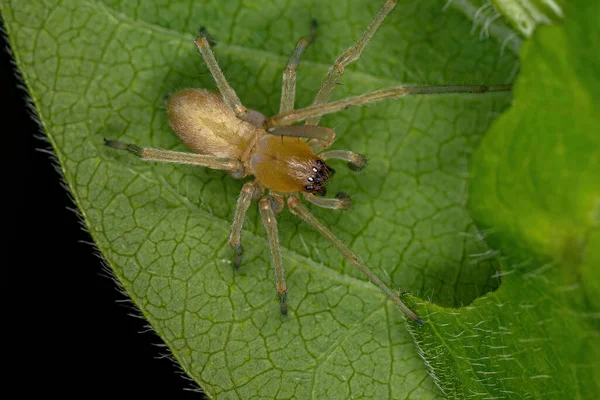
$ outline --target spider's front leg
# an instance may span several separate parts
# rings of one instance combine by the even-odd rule
[[[277,223],[275,212],[281,210],[283,200],[278,197],[277,199],[269,195],[262,198],[259,202],[259,208],[263,224],[265,228],[267,235],[271,252],[275,276],[275,281],[277,294],[280,304],[281,315],[287,315],[287,288],[278,234]]]

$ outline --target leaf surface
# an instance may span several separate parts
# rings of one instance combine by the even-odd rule
[[[187,87],[215,88],[192,40],[203,25],[219,42],[214,51],[230,82],[246,105],[270,115],[278,109],[282,70],[298,39],[306,34],[314,17],[320,24],[318,41],[308,50],[298,70],[298,107],[310,104],[328,68],[340,52],[358,38],[380,6],[380,2],[265,1],[98,1],[76,0],[30,1],[4,0],[0,5],[15,57],[86,226],[124,288],[185,370],[210,396],[250,398],[436,398],[442,396],[429,375],[405,326],[403,315],[317,235],[285,211],[278,216],[288,283],[290,316],[279,317],[267,244],[256,207],[250,207],[243,238],[246,251],[241,270],[233,271],[227,237],[236,199],[243,183],[219,172],[183,166],[149,164],[102,147],[102,138],[118,139],[142,145],[185,150],[168,125],[162,100],[169,93]],[[322,119],[323,125],[335,128],[339,136],[334,149],[349,149],[369,156],[370,168],[357,175],[339,165],[329,193],[344,191],[352,193],[355,207],[346,213],[315,209],[314,213],[355,250],[359,257],[396,290],[408,289],[445,307],[463,305],[497,287],[497,260],[470,257],[490,250],[479,238],[466,206],[469,156],[490,124],[510,104],[510,93],[416,97],[346,111]],[[512,82],[518,67],[514,46],[503,46],[510,32],[498,21],[491,23],[487,40],[473,33],[473,5],[407,1],[399,3],[358,62],[347,68],[335,98],[401,84],[495,84]]]
[[[563,25],[540,27],[522,50],[522,68],[514,89],[515,100],[511,108],[497,120],[474,155],[471,167],[473,179],[470,189],[469,207],[493,249],[481,256],[497,254],[501,267],[502,282],[499,289],[458,310],[423,303],[420,313],[429,315],[423,329],[412,329],[417,341],[448,398],[477,398],[596,399],[600,397],[598,374],[600,367],[600,269],[600,138],[598,134],[600,107],[599,55],[591,51],[600,47],[600,31],[597,24],[600,8],[597,2],[575,1]]]

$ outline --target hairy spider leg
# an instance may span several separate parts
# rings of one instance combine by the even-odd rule
[[[355,44],[343,52],[336,60],[334,64],[330,67],[326,77],[320,89],[313,102],[313,106],[328,102],[333,92],[343,73],[346,66],[359,59],[364,49],[376,32],[389,13],[393,10],[398,0],[387,0],[365,31]],[[320,119],[320,115],[315,115],[306,121],[306,125],[318,125]]]
[[[503,85],[481,86],[418,86],[404,85],[375,91],[357,96],[317,105],[313,105],[305,108],[291,111],[271,117],[264,124],[265,128],[270,131],[302,121],[328,114],[335,113],[353,106],[360,106],[387,99],[401,98],[410,95],[424,95],[458,93],[480,93],[504,91],[510,91],[513,86],[509,84]]]
[[[277,222],[273,208],[274,199],[268,195],[262,198],[259,202],[259,208],[263,224],[265,228],[271,252],[273,265],[275,274],[275,280],[277,296],[280,303],[280,310],[282,315],[287,315],[287,288],[280,246],[277,226]]]
[[[243,251],[243,247],[241,243],[241,235],[246,213],[259,188],[255,181],[249,181],[244,184],[237,201],[229,239],[229,243],[234,253],[234,265],[235,269],[238,269],[241,263]]]
[[[324,161],[332,159],[346,161],[348,166],[351,170],[356,172],[360,171],[365,168],[367,164],[367,160],[364,156],[350,151],[344,150],[333,150],[331,151],[323,152],[318,155]]]
[[[296,196],[290,196],[286,201],[291,212],[310,225],[330,242],[349,262],[355,266],[390,299],[394,302],[394,304],[410,318],[421,325],[424,322],[411,310],[403,303],[398,294],[391,289],[372,272],[365,264],[361,262],[355,254],[321,222],[313,216],[310,212],[301,202]]]
[[[238,118],[243,119],[245,118],[248,110],[241,102],[234,89],[230,86],[221,70],[211,49],[209,42],[206,37],[200,36],[194,41],[199,50],[208,68],[216,83],[220,93],[228,107],[233,111]]]
[[[283,73],[282,82],[282,89],[279,114],[294,109],[296,86],[296,70],[299,64],[302,55],[311,43],[315,42],[317,27],[317,20],[312,20],[311,31],[308,37],[302,37],[298,42],[293,52]]]
[[[309,142],[309,146],[313,152],[317,153],[331,144],[334,140],[336,135],[334,130],[330,128],[319,126],[304,125],[302,126],[282,126],[268,132],[275,135],[295,137],[310,139],[314,140],[314,144]]]
[[[212,169],[229,171],[234,175],[244,175],[244,168],[242,162],[237,159],[204,155],[193,153],[175,151],[148,147],[143,147],[133,144],[129,144],[119,141],[104,139],[104,143],[107,147],[127,151],[145,161],[160,162],[191,165],[206,167]]]
[[[351,208],[352,204],[350,197],[345,193],[342,192],[337,194],[335,198],[328,198],[318,197],[311,193],[303,193],[303,197],[308,201],[313,204],[320,207],[325,208],[337,210],[345,210]]]

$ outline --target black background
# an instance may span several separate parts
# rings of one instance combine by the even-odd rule
[[[139,333],[146,330],[144,321],[128,314],[137,314],[118,291],[90,244],[91,238],[80,226],[77,215],[69,209],[75,207],[64,188],[50,156],[37,150],[50,148],[49,144],[35,137],[41,133],[26,104],[26,92],[20,88],[12,58],[7,49],[7,39],[3,36],[0,40],[0,111],[2,175],[2,275],[3,309],[6,316],[2,319],[3,343],[8,352],[2,363],[12,371],[2,380],[20,393],[43,392],[45,396],[60,395],[133,396],[138,399],[165,395],[172,399],[187,398],[203,399],[202,395],[186,390],[195,386],[181,376],[178,368],[168,359],[160,357],[167,352],[154,332]]]

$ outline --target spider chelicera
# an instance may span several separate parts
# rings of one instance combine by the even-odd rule
[[[310,35],[300,39],[283,73],[281,102],[279,114],[269,118],[259,112],[245,107],[221,71],[203,31],[195,42],[219,89],[219,93],[201,89],[185,89],[171,95],[166,102],[168,118],[173,130],[194,153],[173,151],[139,146],[106,139],[105,144],[109,147],[127,151],[147,161],[194,165],[228,171],[231,176],[240,179],[252,175],[256,178],[245,183],[238,198],[229,241],[234,253],[234,267],[239,268],[243,251],[241,236],[245,215],[252,201],[258,200],[260,213],[268,238],[275,275],[276,290],[282,314],[287,314],[287,290],[275,214],[281,211],[286,203],[291,212],[310,225],[328,240],[345,258],[362,272],[410,318],[422,325],[422,320],[402,302],[398,293],[391,289],[379,278],[340,240],[302,204],[301,197],[316,206],[338,210],[351,208],[351,199],[341,192],[334,198],[325,198],[325,185],[334,171],[325,163],[329,160],[343,160],[354,172],[366,167],[366,158],[350,151],[340,150],[324,151],[334,142],[336,135],[332,129],[318,126],[320,116],[381,100],[419,94],[464,93],[479,93],[510,90],[510,85],[483,86],[398,86],[331,102],[329,100],[347,65],[357,60],[365,47],[386,17],[396,5],[396,0],[387,0],[376,16],[356,43],[340,55],[330,69],[312,105],[302,109],[294,109],[296,78],[296,70],[301,56],[315,37],[317,25],[313,22]],[[291,125],[306,120],[305,126]]]

